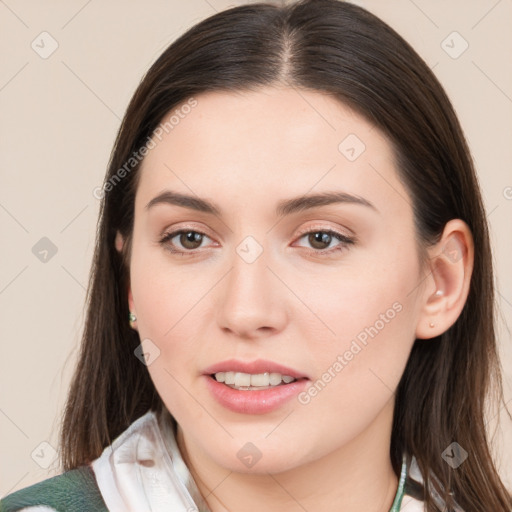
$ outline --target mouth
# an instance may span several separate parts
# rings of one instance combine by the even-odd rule
[[[309,377],[291,368],[269,361],[259,360],[251,362],[246,362],[234,360],[229,360],[211,366],[203,372],[207,386],[211,394],[220,405],[234,412],[245,414],[265,414],[281,407],[304,389]]]
[[[218,382],[224,384],[232,389],[246,391],[253,391],[269,389],[295,382],[297,379],[289,375],[282,375],[281,373],[273,372],[268,372],[253,374],[231,371],[225,372],[217,372],[209,376]]]

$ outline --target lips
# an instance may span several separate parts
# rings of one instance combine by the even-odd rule
[[[303,390],[310,379],[304,374],[296,370],[270,361],[260,360],[249,362],[233,360],[227,360],[208,367],[203,372],[207,388],[218,403],[231,411],[244,414],[263,414],[268,413],[279,408]],[[238,387],[217,381],[219,375],[228,374],[259,376],[263,374],[288,376],[278,385],[263,387],[244,386]]]

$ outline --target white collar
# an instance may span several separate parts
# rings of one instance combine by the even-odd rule
[[[161,415],[160,423],[154,411],[150,411],[133,423],[109,446],[103,451],[102,455],[91,464],[104,500],[110,512],[160,512],[171,510],[175,512],[208,512],[208,508],[204,502],[190,473],[182,458],[173,433],[169,413]]]

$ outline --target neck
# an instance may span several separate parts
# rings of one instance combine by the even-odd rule
[[[182,430],[178,425],[177,440],[182,456],[211,512],[231,512],[239,510],[243,502],[243,511],[254,512],[264,510],[272,511],[301,512],[312,510],[355,512],[389,512],[398,487],[398,479],[392,468],[389,452],[393,406],[386,407],[371,425],[348,445],[343,446],[312,462],[275,474],[258,474],[236,473],[216,465],[214,461],[195,454],[186,443]]]

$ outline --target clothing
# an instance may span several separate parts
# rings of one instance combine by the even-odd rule
[[[62,512],[102,511],[119,512],[194,512],[210,512],[183,460],[173,431],[171,417],[166,410],[159,418],[154,412],[150,411],[135,422],[124,432],[90,465],[67,472],[11,494],[0,501],[0,512],[12,512],[16,511],[31,512],[55,511]],[[391,511],[422,512],[421,489],[422,478],[414,458],[404,456],[399,485]]]

